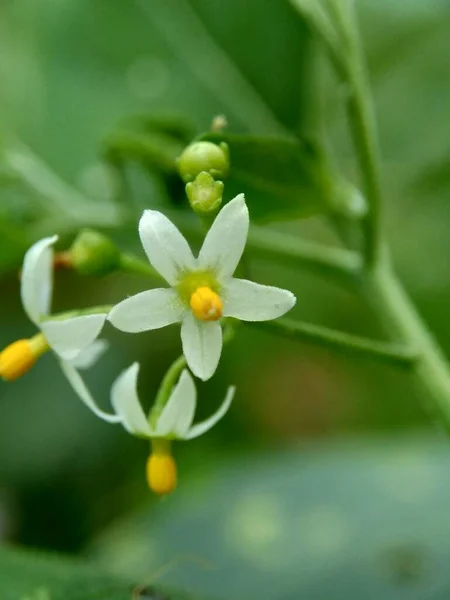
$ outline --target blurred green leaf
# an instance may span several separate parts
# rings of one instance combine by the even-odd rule
[[[326,212],[330,207],[335,185],[322,154],[317,146],[308,142],[301,142],[294,139],[222,133],[208,133],[201,138],[217,143],[224,141],[229,145],[231,169],[225,187],[227,195],[244,192],[252,215],[252,220],[264,221],[305,217]]]
[[[100,573],[96,570],[74,561],[24,551],[0,549],[0,576],[1,596],[2,600],[131,600],[133,596],[133,591],[136,586],[122,579]],[[177,594],[157,596],[169,600],[178,600],[187,596]]]
[[[304,445],[295,450],[242,458],[233,465],[215,464],[214,475],[184,481],[183,488],[155,509],[145,509],[114,527],[98,541],[94,552],[100,562],[117,572],[136,577],[167,562],[178,561],[169,572],[169,580],[185,589],[218,597],[240,597],[252,600],[264,598],[341,600],[345,598],[426,600],[446,598],[450,587],[447,565],[450,558],[450,522],[448,518],[450,451],[447,441],[412,436],[401,438],[354,439]]]

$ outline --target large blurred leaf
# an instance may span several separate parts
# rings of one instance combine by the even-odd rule
[[[327,168],[322,154],[316,146],[310,143],[287,138],[267,137],[217,133],[210,133],[201,138],[218,143],[222,141],[228,144],[230,151],[230,176],[226,183],[226,193],[233,195],[242,192],[247,194],[246,198],[253,220],[288,219],[295,217],[304,217],[327,211],[330,207],[336,182],[332,181],[331,175]]]
[[[131,600],[133,591],[137,586],[122,579],[105,575],[93,569],[73,561],[22,551],[2,549],[0,553],[0,596],[2,600]],[[154,591],[155,599],[179,600],[181,596],[177,594],[157,595]]]
[[[184,489],[162,504],[159,510],[144,510],[113,528],[97,543],[96,554],[100,562],[121,573],[137,576],[177,559],[182,563],[172,567],[168,580],[196,592],[206,593],[218,598],[235,597],[278,600],[335,600],[352,599],[377,600],[434,600],[448,598],[450,577],[447,566],[450,559],[450,522],[448,515],[450,448],[447,442],[417,438],[381,439],[369,441],[363,439],[308,446],[292,451],[241,460],[233,468],[217,465],[213,481],[183,481]],[[199,564],[191,564],[196,556]]]

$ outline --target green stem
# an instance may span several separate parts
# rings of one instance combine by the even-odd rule
[[[246,250],[249,257],[280,261],[286,264],[296,265],[300,264],[308,269],[325,277],[332,277],[345,280],[352,283],[360,276],[362,268],[361,256],[357,253],[346,249],[328,247],[323,245],[307,241],[258,226],[252,226],[249,233]]]
[[[139,258],[131,254],[126,253],[122,253],[120,259],[120,264],[119,269],[124,272],[148,276],[159,279],[163,279],[161,275],[152,267],[148,261]]]
[[[363,187],[368,204],[368,211],[362,221],[365,240],[364,256],[367,267],[372,269],[378,262],[380,257],[381,237],[380,229],[381,197],[378,150],[375,138],[373,111],[368,95],[366,83],[359,69],[355,67],[355,71],[352,76],[352,91],[348,100],[348,114],[360,169],[363,180]]]
[[[414,364],[418,354],[405,345],[373,340],[309,323],[299,322],[286,318],[282,318],[274,321],[260,322],[249,322],[248,325],[260,328],[274,334],[304,342],[309,342],[337,350],[348,354],[364,356],[399,366],[410,367]]]
[[[177,381],[181,373],[186,366],[186,360],[184,355],[182,355],[178,358],[177,358],[168,370],[161,383],[153,406],[149,415],[149,421],[152,428],[156,429],[158,419],[169,398],[173,388]]]
[[[448,361],[395,275],[386,267],[375,273],[368,283],[367,290],[367,297],[383,320],[404,342],[418,349],[418,358],[414,365],[413,373],[416,380],[427,393],[429,400],[427,406],[432,413],[437,416],[450,433],[450,369]]]
[[[257,226],[251,226],[246,247],[246,255],[250,258],[265,259],[295,266],[299,265],[315,273],[340,280],[352,285],[358,282],[362,274],[363,261],[358,253],[345,249],[326,246],[274,231],[265,227]],[[122,270],[149,276],[161,277],[151,266],[148,262],[133,255],[124,254]],[[184,232],[195,241],[203,239],[204,235],[198,225],[198,221],[182,213],[171,213],[172,220],[177,223]]]
[[[157,421],[169,399],[173,388],[175,385],[181,373],[187,366],[185,355],[180,355],[173,363],[166,373],[158,390],[154,405],[150,411],[149,417],[149,421],[152,428],[156,430]],[[224,345],[228,343],[233,339],[237,323],[236,323],[228,319],[224,327],[223,340]]]
[[[362,222],[365,240],[364,256],[366,264],[369,269],[377,265],[380,257],[382,243],[381,236],[381,163],[378,143],[375,113],[369,84],[367,78],[367,70],[353,7],[349,9],[348,18],[344,19],[340,8],[334,0],[330,3],[335,7],[334,16],[338,27],[347,46],[348,58],[346,79],[350,89],[347,106],[347,111],[352,135],[363,183],[363,188],[368,204],[368,211]]]
[[[4,160],[8,165],[27,186],[35,192],[35,200],[40,203],[44,211],[72,223],[74,227],[80,227],[87,219],[91,225],[104,227],[117,226],[125,214],[113,203],[89,200],[82,194],[65,182],[25,146],[18,144],[4,151]]]

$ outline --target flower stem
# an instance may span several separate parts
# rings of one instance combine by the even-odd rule
[[[149,421],[152,428],[156,429],[156,424],[161,413],[168,401],[173,388],[177,381],[181,373],[186,366],[186,360],[184,355],[182,355],[176,359],[166,373],[161,383],[153,406],[149,415]]]
[[[285,263],[298,265],[299,263],[303,266],[326,277],[338,278],[354,284],[362,272],[362,264],[361,256],[357,253],[346,249],[329,247],[280,233],[263,227],[254,226],[250,229],[246,251],[249,257],[264,258],[271,260],[281,260]]]
[[[181,373],[187,366],[186,358],[183,354],[174,361],[164,377],[158,391],[154,404],[149,413],[149,421],[151,426],[155,429],[159,417],[170,397],[172,390],[176,383]],[[237,323],[228,319],[224,327],[223,340],[224,345],[231,341],[234,336],[234,334]]]
[[[151,266],[149,262],[141,259],[131,254],[126,253],[122,253],[120,259],[120,270],[124,272],[148,276],[159,279],[163,279],[161,275]]]
[[[406,345],[373,340],[314,324],[296,321],[286,318],[282,318],[274,321],[260,322],[248,322],[247,325],[258,327],[271,333],[304,342],[309,342],[337,350],[349,354],[363,356],[399,366],[406,367],[413,366],[417,358],[417,353]]]
[[[424,322],[394,273],[387,268],[380,269],[369,281],[366,292],[368,299],[387,326],[396,333],[406,344],[410,344],[418,350],[418,356],[413,366],[413,373],[416,381],[427,392],[428,400],[426,404],[429,411],[437,418],[450,434],[450,367],[447,359]]]

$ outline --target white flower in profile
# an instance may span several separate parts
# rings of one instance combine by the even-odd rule
[[[175,440],[190,440],[202,435],[211,429],[227,412],[231,404],[235,391],[234,385],[229,387],[224,401],[215,413],[209,418],[199,423],[193,425],[197,401],[197,393],[193,378],[186,369],[183,370],[177,383],[172,390],[166,404],[154,421],[145,415],[138,397],[137,388],[137,382],[139,370],[139,365],[136,361],[117,378],[112,387],[111,394],[111,403],[115,411],[121,418],[123,425],[128,432],[137,437],[152,440],[153,452],[149,458],[147,465],[147,477],[150,488],[158,494],[170,493],[176,486],[176,466],[170,450],[170,441]]]
[[[50,349],[55,353],[63,372],[80,399],[98,416],[107,422],[119,422],[120,418],[116,415],[106,413],[98,407],[83,380],[76,369],[87,369],[94,364],[107,347],[106,342],[97,338],[106,320],[106,313],[83,315],[66,318],[51,318],[50,309],[53,285],[53,246],[58,236],[51,236],[36,242],[25,254],[21,276],[21,297],[24,310],[30,319],[41,332],[29,339],[16,341],[0,353],[0,375],[6,380],[14,380],[31,368],[39,357]]]
[[[166,280],[171,287],[144,291],[122,301],[110,311],[108,318],[115,327],[125,332],[140,332],[159,328],[181,321],[181,335],[184,355],[191,370],[199,378],[207,380],[214,374],[220,358],[222,347],[222,329],[219,321],[220,317],[232,317],[246,321],[261,321],[275,319],[283,315],[295,305],[296,297],[289,291],[232,277],[244,251],[249,227],[249,213],[242,193],[222,208],[206,236],[199,255],[195,258],[185,238],[170,220],[160,212],[153,210],[145,210],[139,224],[140,239],[151,264]]]
[[[177,383],[173,388],[166,404],[157,419],[153,426],[145,415],[139,400],[137,389],[137,382],[139,370],[139,363],[135,362],[118,377],[112,386],[111,395],[111,403],[115,411],[121,418],[123,425],[128,432],[138,437],[150,439],[158,438],[170,440],[189,440],[201,436],[213,427],[227,412],[231,404],[235,391],[234,385],[229,387],[224,401],[217,411],[209,418],[197,424],[192,425],[194,419],[197,401],[197,394],[194,381],[187,369],[183,370]]]

